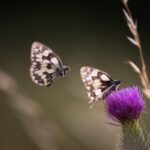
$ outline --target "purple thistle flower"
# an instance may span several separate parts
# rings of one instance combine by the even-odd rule
[[[132,87],[125,88],[117,91],[115,91],[110,94],[105,98],[106,100],[106,109],[110,117],[115,119],[121,122],[122,123],[126,122],[124,121],[128,121],[137,120],[140,116],[140,114],[144,111],[145,105],[142,94],[139,88],[140,87],[134,86]]]

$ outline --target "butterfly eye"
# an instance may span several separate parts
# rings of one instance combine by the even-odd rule
[[[64,75],[68,73],[70,71],[70,67],[67,66],[63,66]]]

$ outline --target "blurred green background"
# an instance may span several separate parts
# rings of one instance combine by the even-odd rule
[[[99,103],[91,110],[89,110],[88,99],[87,95],[80,78],[79,70],[81,66],[88,65],[98,68],[107,72],[115,79],[123,80],[122,87],[133,85],[140,85],[139,78],[125,62],[129,59],[140,65],[138,50],[126,40],[126,36],[130,34],[127,28],[122,11],[122,6],[121,1],[100,1],[99,3],[83,1],[73,1],[67,2],[51,1],[47,2],[41,1],[23,2],[19,1],[15,1],[7,4],[1,3],[0,16],[0,68],[15,78],[24,94],[40,104],[50,119],[54,121],[57,127],[62,130],[62,135],[55,137],[56,145],[61,150],[68,150],[72,149],[81,150],[111,150],[117,144],[120,128],[109,124],[107,116],[105,112],[103,102]],[[30,48],[33,41],[38,41],[43,43],[52,48],[61,58],[65,64],[71,67],[71,72],[62,80],[58,80],[53,83],[51,87],[40,87],[35,85],[31,80],[29,72],[30,64]],[[38,150],[39,148],[36,143],[27,134],[21,122],[16,116],[16,112],[8,103],[8,99],[7,95],[0,91],[0,150]],[[149,7],[145,2],[131,0],[130,4],[134,17],[138,19],[139,31],[143,47],[143,51],[148,70],[150,72],[149,66],[150,66],[149,56],[150,52],[149,39],[150,35],[149,20]],[[144,119],[147,130],[150,131],[149,110],[147,109],[148,113],[144,115]]]

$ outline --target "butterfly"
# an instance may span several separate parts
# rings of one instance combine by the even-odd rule
[[[34,42],[31,47],[31,61],[30,74],[33,82],[41,86],[50,86],[56,77],[58,77],[63,78],[67,73],[71,69],[67,66],[65,66],[59,56],[50,48],[43,44],[39,42]]]
[[[88,96],[90,100],[89,103],[89,104],[93,104],[90,106],[93,107],[94,103],[103,99],[111,92],[118,89],[119,86],[121,82],[120,80],[114,80],[105,72],[95,68],[87,66],[82,66],[80,70],[81,77],[87,91]]]

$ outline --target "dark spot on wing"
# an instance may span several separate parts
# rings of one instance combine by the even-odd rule
[[[42,55],[42,59],[44,60],[47,59],[47,56]]]
[[[39,62],[35,62],[37,63],[35,67],[35,69],[36,69],[40,70],[41,68],[41,64]]]
[[[49,73],[45,71],[44,73],[43,71],[43,75],[46,75],[46,78],[47,80],[52,78],[51,74],[49,74]]]
[[[37,79],[38,83],[44,84],[43,80],[39,75],[35,74],[34,73],[35,79],[36,81]]]
[[[52,68],[51,64],[47,64],[47,68],[50,69]]]

